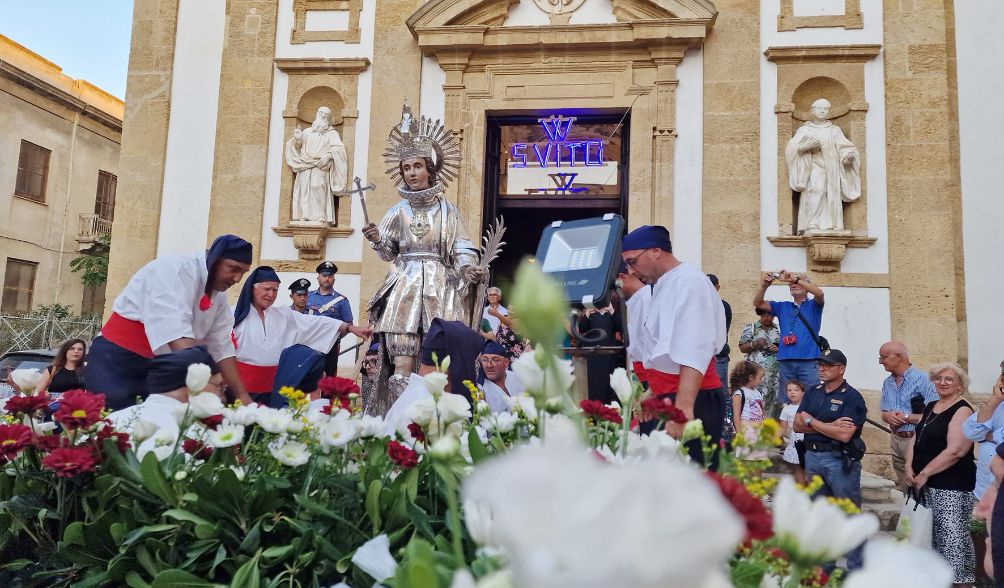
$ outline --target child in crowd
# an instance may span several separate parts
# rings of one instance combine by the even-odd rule
[[[755,440],[756,430],[751,424],[762,422],[765,418],[763,394],[757,389],[763,379],[765,374],[763,367],[751,361],[743,360],[734,367],[729,379],[730,389],[733,393],[731,400],[732,410],[735,428],[737,435],[742,435],[749,441]],[[744,459],[759,459],[760,455],[752,455],[745,452]]]
[[[797,433],[793,431],[793,422],[799,406],[804,395],[804,389],[801,383],[797,381],[789,381],[786,386],[786,393],[789,403],[785,404],[780,415],[780,419],[784,424],[783,438],[786,442],[782,457],[784,461],[792,465],[796,482],[802,485],[807,484],[807,478],[804,466],[804,449],[800,452],[795,444],[803,441],[804,433]]]

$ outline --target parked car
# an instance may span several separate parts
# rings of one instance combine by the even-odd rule
[[[42,370],[52,364],[56,354],[56,350],[40,349],[42,350],[11,351],[0,357],[0,398],[6,398],[13,395],[16,391],[10,378],[10,373],[16,369],[29,369]]]

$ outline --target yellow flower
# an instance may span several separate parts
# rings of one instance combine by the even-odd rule
[[[851,515],[860,513],[860,510],[849,498],[826,497],[826,501],[836,506],[846,513]]]

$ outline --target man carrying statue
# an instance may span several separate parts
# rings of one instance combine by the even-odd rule
[[[384,356],[391,363],[393,374],[382,391],[378,386],[373,407],[367,407],[367,412],[384,413],[406,386],[420,348],[421,340],[434,318],[470,324],[472,296],[487,272],[480,264],[477,250],[467,237],[457,208],[442,195],[448,182],[456,178],[459,156],[457,140],[439,122],[422,117],[413,120],[406,106],[400,123],[391,130],[384,157],[401,199],[389,209],[378,226],[370,223],[361,230],[382,260],[393,263],[386,278],[369,302],[369,314],[375,333],[382,336]]]

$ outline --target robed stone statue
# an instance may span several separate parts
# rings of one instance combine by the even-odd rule
[[[285,147],[285,161],[295,174],[292,195],[291,222],[326,223],[333,224],[335,220],[334,195],[345,189],[347,178],[347,152],[338,133],[331,123],[331,109],[322,105],[317,111],[315,119],[310,127],[302,130],[298,125]]]

